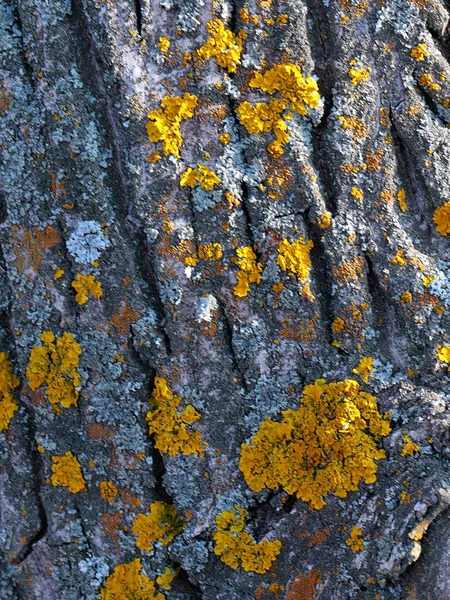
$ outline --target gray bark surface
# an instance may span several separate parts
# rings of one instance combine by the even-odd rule
[[[450,331],[450,265],[448,237],[436,231],[435,210],[450,200],[450,128],[449,3],[437,0],[252,0],[248,2],[172,0],[0,0],[0,352],[7,352],[19,384],[12,392],[18,409],[0,436],[0,599],[5,600],[67,600],[99,598],[115,568],[139,558],[144,572],[152,581],[168,568],[177,573],[169,590],[155,587],[168,600],[296,600],[393,599],[444,600],[450,597],[450,505],[449,365],[437,356]],[[377,399],[379,410],[391,412],[391,433],[378,443],[386,451],[373,484],[363,482],[344,499],[329,493],[319,511],[281,489],[252,491],[239,468],[240,451],[267,418],[280,422],[283,410],[297,410],[304,386],[320,378],[330,382],[354,379]],[[237,115],[242,102],[268,102],[271,96],[248,85],[254,73],[284,62],[300,65],[304,77],[316,76],[321,98],[319,106],[285,121],[292,133],[281,157],[267,151],[275,133],[249,134]],[[57,338],[68,332],[80,346],[78,404],[67,408],[51,404],[42,386],[32,390],[27,373],[31,352],[49,330]],[[197,410],[201,418],[187,428],[208,444],[203,456],[158,452],[146,418],[156,376],[164,378],[173,392]],[[246,510],[245,529],[256,541],[280,540],[281,552],[265,574],[228,566],[214,552],[215,516],[237,506]],[[150,142],[146,130],[149,111],[160,109],[164,96],[182,96],[188,92],[199,98],[192,118],[182,120],[180,158],[164,154],[161,142]],[[169,544],[154,543],[150,552],[138,548],[132,529],[136,517],[158,501],[173,504],[186,526]],[[239,64],[231,74],[214,59],[200,61],[197,51],[208,39],[207,22],[219,18],[229,31],[247,31]],[[277,265],[279,242],[301,238],[314,242],[306,285]],[[243,298],[232,293],[237,280],[236,248],[253,246],[263,276]],[[51,481],[53,457],[72,452],[80,464],[86,488],[76,493]],[[180,186],[180,174],[199,164],[206,164],[222,180],[212,191]],[[78,274],[94,275],[104,294],[79,305],[72,284]],[[220,243],[223,254],[218,261],[185,261],[206,243]],[[364,549],[354,553],[346,541],[355,525],[362,530]],[[102,497],[99,483],[111,480],[118,490],[110,502]],[[355,371],[364,356],[374,360],[366,381]],[[352,67],[367,70],[367,77],[355,85],[348,73]],[[420,449],[402,456],[407,435]],[[424,43],[427,55],[418,61],[410,51]],[[330,227],[319,227],[323,214],[331,215]],[[170,48],[163,53],[158,40],[168,37]],[[223,132],[231,135],[228,145],[218,141]],[[242,8],[259,19],[248,22]]]

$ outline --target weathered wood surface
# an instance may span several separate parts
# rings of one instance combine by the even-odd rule
[[[255,2],[137,0],[0,0],[0,168],[1,224],[0,352],[6,352],[20,385],[9,385],[19,408],[0,437],[1,569],[0,597],[5,600],[71,600],[103,598],[152,598],[148,592],[122,596],[105,593],[115,568],[139,558],[144,572],[152,581],[168,568],[177,573],[169,591],[157,584],[155,590],[169,599],[394,599],[441,600],[450,597],[449,546],[449,375],[445,352],[450,310],[449,249],[450,211],[439,220],[435,209],[450,201],[450,131],[449,2],[433,0],[259,0]],[[355,379],[376,398],[380,412],[390,411],[392,432],[379,442],[387,457],[377,461],[377,479],[342,498],[328,493],[325,507],[316,510],[282,490],[251,490],[238,466],[242,446],[268,417],[280,422],[282,409],[297,410],[303,387],[321,377],[328,382]],[[318,105],[284,119],[291,133],[283,154],[268,151],[274,131],[251,135],[238,118],[242,102],[268,102],[271,95],[250,85],[253,75],[280,64],[297,64],[305,77],[316,77],[321,99]],[[50,401],[45,385],[30,384],[30,356],[44,332],[69,333],[80,347],[78,401],[66,408]],[[146,418],[156,376],[163,378],[185,407],[193,404],[201,418],[187,427],[208,445],[203,455],[158,452]],[[238,506],[248,511],[244,529],[257,540],[281,541],[281,551],[267,573],[230,568],[214,552],[217,515]],[[192,118],[182,120],[180,157],[164,154],[161,141],[150,142],[146,130],[149,110],[160,110],[163,97],[188,94],[198,97]],[[150,552],[138,548],[132,529],[136,517],[158,501],[173,504],[186,526],[167,546],[157,541]],[[243,45],[235,71],[197,53],[209,37],[206,23],[219,18]],[[305,279],[283,270],[277,260],[280,241],[312,240]],[[74,491],[52,479],[54,457],[72,453],[80,465],[85,488]],[[245,296],[235,295],[239,267],[236,249],[253,246],[255,278]],[[200,164],[207,165],[221,181],[210,190],[180,185],[180,175]],[[103,294],[80,305],[72,283],[79,275],[93,275]],[[200,246],[220,243],[222,255],[216,260],[201,258]],[[363,549],[346,543],[354,526],[362,530]],[[405,455],[406,435],[419,447]],[[358,369],[361,359],[373,357],[372,368]],[[9,391],[2,366],[0,392]],[[113,482],[109,498],[100,483]]]

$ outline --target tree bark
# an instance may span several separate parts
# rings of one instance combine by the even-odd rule
[[[449,2],[442,0],[265,0],[200,2],[160,0],[0,0],[0,238],[0,416],[7,424],[0,433],[1,520],[0,597],[6,600],[145,599],[396,599],[441,600],[449,596],[449,363],[449,334],[450,131]],[[308,387],[318,379],[320,390],[349,379],[376,399],[377,409],[391,429],[387,436],[359,427],[378,449],[376,477],[365,479],[334,448],[317,446],[305,420],[278,439],[270,459],[280,485],[252,485],[242,458],[245,446],[254,448],[265,424],[278,428],[307,404]],[[357,485],[345,495],[335,486],[322,496],[322,509],[291,490],[294,474],[281,484],[283,457],[296,435],[318,449],[321,465],[335,463]],[[172,505],[183,523],[142,542],[137,517]],[[224,538],[238,545],[231,561],[219,553],[220,516],[227,512],[241,523]],[[239,554],[245,545],[251,561],[277,540],[281,549],[260,572]],[[339,427],[327,421],[333,439],[345,441],[358,422],[355,414]],[[313,478],[320,475],[313,453],[302,463]],[[369,447],[355,442],[349,451],[361,457]],[[250,103],[248,123],[243,116],[243,103]],[[281,65],[284,84],[274,81]],[[332,417],[316,411],[318,421]]]

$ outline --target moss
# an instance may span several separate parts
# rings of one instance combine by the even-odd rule
[[[281,542],[277,540],[271,541],[267,540],[257,543],[252,536],[245,531],[245,518],[248,512],[238,506],[235,510],[224,511],[216,517],[216,530],[213,536],[215,541],[214,552],[226,564],[236,570],[240,565],[244,570],[263,574],[269,570],[281,549]]]
[[[185,92],[183,98],[176,96],[168,96],[164,97],[161,103],[162,109],[151,110],[148,114],[149,121],[146,126],[148,137],[151,142],[162,142],[163,150],[165,155],[173,155],[180,159],[180,149],[183,142],[180,129],[181,121],[193,117],[193,110],[197,105],[198,98],[194,95]]]
[[[13,394],[13,390],[18,387],[20,382],[12,370],[12,366],[7,353],[5,352],[0,352],[0,433],[8,428],[10,422],[18,408],[18,404],[14,401]]]
[[[220,184],[221,180],[214,171],[211,171],[206,165],[200,164],[194,169],[190,167],[180,176],[180,186],[194,188],[198,183],[201,188],[209,191],[213,190],[215,186]]]
[[[62,336],[56,339],[51,331],[42,332],[41,338],[43,345],[32,349],[26,373],[31,390],[35,390],[42,386],[47,385],[44,391],[51,404],[56,404],[60,403],[62,407],[67,408],[77,404],[79,393],[76,388],[80,385],[80,376],[77,370],[80,355],[82,351],[80,345],[76,342],[71,334],[64,332]]]
[[[150,514],[140,514],[135,518],[132,529],[132,534],[137,535],[136,544],[140,550],[151,551],[154,543],[158,541],[164,546],[168,545],[184,528],[184,523],[178,515],[174,506],[161,501],[157,501],[150,505]]]
[[[323,380],[318,380],[313,384],[305,386],[299,410],[282,411],[283,418],[280,423],[267,418],[248,444],[243,444],[239,465],[247,483],[252,490],[259,491],[265,488],[276,489],[281,488],[308,503],[312,508],[319,509],[325,505],[324,498],[330,492],[344,499],[349,491],[356,491],[361,480],[372,484],[376,479],[377,466],[374,461],[385,457],[385,451],[377,448],[377,442],[391,431],[387,418],[378,413],[375,397],[361,390],[357,381],[347,380],[328,384]]]
[[[75,289],[76,293],[75,299],[77,303],[81,305],[85,304],[88,300],[89,296],[89,292],[97,299],[101,298],[103,294],[102,286],[100,282],[96,280],[95,276],[91,275],[87,275],[77,274],[76,279],[72,283],[72,287]]]
[[[85,482],[81,471],[81,467],[76,457],[69,451],[62,456],[53,456],[51,468],[52,472],[50,479],[51,484],[54,486],[59,486],[68,487],[71,493],[77,493],[85,489]]]
[[[168,386],[167,381],[160,377],[155,377],[154,388],[150,400],[153,409],[146,414],[150,434],[154,436],[155,446],[160,452],[175,456],[180,452],[185,455],[195,454],[203,457],[207,444],[201,440],[200,431],[189,431],[188,427],[200,419],[200,415],[192,405],[188,404],[184,410],[180,411],[179,406],[181,402],[181,398],[173,393]]]
[[[204,60],[209,60],[215,57],[218,65],[228,70],[229,74],[235,72],[240,60],[243,47],[243,41],[246,36],[246,32],[240,31],[237,36],[231,31],[225,28],[224,22],[219,19],[215,19],[207,23],[208,33],[212,36],[207,39],[206,43],[197,50],[197,54]]]
[[[115,567],[113,573],[107,578],[104,586],[100,592],[100,600],[165,600],[165,595],[156,592],[155,581],[150,579],[142,570],[141,559],[137,558],[129,563],[120,564]]]

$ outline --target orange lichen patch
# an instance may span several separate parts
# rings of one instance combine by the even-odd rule
[[[282,488],[289,494],[294,494],[315,509],[320,509],[325,505],[324,498],[329,492],[345,499],[349,491],[356,491],[361,480],[372,484],[376,479],[377,466],[374,461],[385,457],[385,451],[377,448],[377,442],[391,432],[387,416],[382,416],[378,411],[375,397],[361,390],[357,381],[347,380],[327,384],[323,379],[304,387],[300,408],[296,411],[290,410],[282,411],[283,419],[279,423],[267,417],[249,444],[242,444],[239,466],[250,488],[258,492],[265,488],[274,489]]]
[[[448,235],[450,232],[450,202],[446,202],[446,203],[436,209],[433,216],[433,220],[436,225],[437,232],[444,236]]]
[[[332,331],[335,333],[342,331],[345,325],[345,322],[340,316],[333,321],[332,327]]]
[[[354,526],[351,531],[350,537],[344,541],[350,548],[354,553],[356,553],[364,550],[364,542],[362,538],[362,530],[358,526]]]
[[[218,261],[223,255],[221,244],[217,243],[208,243],[210,244],[199,245],[198,250],[198,255],[200,259],[207,261]]]
[[[131,509],[138,508],[142,505],[140,500],[137,496],[133,495],[129,488],[124,488],[121,493],[120,495],[120,499],[123,505],[127,506]]]
[[[317,221],[318,225],[321,229],[325,229],[329,228],[332,222],[332,216],[330,212],[326,211],[321,215],[317,218]]]
[[[88,300],[89,296],[89,292],[97,299],[101,298],[103,294],[102,287],[101,283],[92,275],[87,275],[77,274],[76,278],[71,285],[75,289],[76,293],[75,299],[77,303],[81,305],[85,304]]]
[[[173,155],[180,159],[180,149],[183,142],[180,129],[181,121],[193,117],[193,110],[197,105],[198,98],[194,95],[185,92],[183,98],[176,96],[168,96],[164,97],[161,103],[162,109],[151,110],[148,114],[149,121],[146,126],[148,137],[151,142],[162,142],[163,150],[165,155]]]
[[[164,595],[156,592],[156,588],[155,581],[150,579],[142,570],[141,560],[138,558],[129,563],[123,563],[116,566],[100,591],[100,600],[166,600]]]
[[[263,73],[255,73],[249,85],[272,95],[279,93],[281,98],[271,98],[269,103],[256,103],[255,108],[248,102],[242,103],[237,110],[237,114],[249,133],[256,134],[273,131],[277,139],[269,145],[268,151],[276,157],[280,156],[284,153],[283,146],[289,141],[289,134],[285,120],[292,117],[290,110],[304,116],[309,112],[307,107],[315,108],[319,105],[320,97],[316,81],[312,77],[304,78],[298,65],[289,63],[276,65]]]
[[[366,384],[373,370],[373,357],[363,357],[360,361],[356,368],[353,369],[353,373],[360,375],[361,380]]]
[[[147,413],[146,417],[149,427],[149,432],[154,436],[155,446],[160,452],[175,456],[180,452],[185,455],[195,454],[203,457],[207,444],[201,440],[200,431],[188,431],[187,426],[191,425],[200,419],[200,415],[192,405],[188,404],[184,410],[179,411],[179,406],[182,398],[173,394],[168,385],[166,380],[160,377],[155,377],[154,388],[150,400],[153,409]]]
[[[394,257],[391,262],[393,264],[399,265],[401,266],[405,266],[408,262],[403,249],[398,249]]]
[[[411,49],[410,53],[413,58],[418,62],[426,60],[424,59],[429,56],[427,44],[418,44],[417,46]]]
[[[286,316],[287,318],[281,321],[282,328],[280,330],[280,335],[287,339],[296,340],[304,344],[311,345],[317,334],[317,322],[319,317],[317,313],[310,319],[302,320],[297,319],[295,313],[288,313]]]
[[[356,86],[362,82],[366,82],[368,79],[372,70],[371,67],[363,68],[358,69],[353,66],[352,65],[348,72],[350,78],[353,85]],[[356,60],[350,61],[350,65],[356,64]]]
[[[1,432],[7,429],[11,420],[18,409],[18,404],[14,401],[13,394],[13,390],[18,387],[20,382],[12,370],[12,366],[7,353],[5,352],[0,352],[0,432]]]
[[[364,277],[363,269],[364,261],[361,257],[355,257],[350,261],[341,263],[341,264],[332,268],[332,272],[333,278],[337,279],[341,283],[348,283],[352,279],[358,281]]]
[[[200,164],[194,168],[189,167],[180,177],[180,186],[194,188],[198,183],[202,189],[209,190],[213,190],[215,186],[220,184],[221,180],[216,173],[212,171],[206,165]]]
[[[59,486],[68,487],[71,493],[77,493],[85,489],[85,482],[81,470],[80,464],[75,456],[69,451],[62,456],[53,456],[51,468],[52,472],[50,479],[51,484],[54,486]]]
[[[225,145],[229,144],[231,137],[229,133],[224,133],[220,135],[219,136],[219,141],[224,145]]]
[[[109,441],[109,439],[113,436],[113,432],[106,426],[102,424],[96,423],[92,423],[88,425],[88,434],[91,439],[100,439],[105,441]]]
[[[320,576],[320,568],[313,568],[307,573],[302,573],[297,575],[289,587],[288,594],[287,592],[286,600],[313,600],[317,592],[317,585],[322,583]]]
[[[404,434],[403,437],[404,445],[402,449],[401,456],[413,456],[415,453],[420,451],[420,446],[412,441],[408,434]]]
[[[352,140],[356,142],[362,137],[367,137],[367,130],[365,125],[363,121],[355,117],[341,115],[336,118],[341,122],[342,129],[352,131],[353,133]]]
[[[55,405],[59,403],[64,409],[77,404],[79,393],[77,389],[82,383],[77,369],[81,352],[81,347],[74,339],[72,334],[65,332],[55,341],[55,336],[51,331],[42,332],[41,339],[44,345],[34,347],[31,352],[29,362],[26,372],[31,390],[37,390],[40,386],[46,385],[44,392],[51,404]]]
[[[243,47],[243,41],[246,36],[246,31],[241,31],[236,35],[231,31],[225,28],[224,22],[219,19],[215,19],[207,22],[208,33],[212,36],[207,39],[206,43],[197,50],[197,54],[204,60],[209,60],[215,56],[218,65],[228,70],[229,74],[235,72],[240,60]]]
[[[307,544],[309,548],[316,547],[314,546],[320,545],[324,542],[327,536],[331,536],[330,530],[327,528],[322,530],[318,530],[310,539]]]
[[[349,13],[356,17],[360,18],[364,14],[366,10],[368,5],[366,1],[346,0],[340,0],[341,5],[344,10]]]
[[[139,315],[128,303],[128,298],[124,298],[123,302],[118,306],[116,313],[113,314],[110,320],[110,325],[116,329],[119,334],[123,336],[127,335],[130,329],[131,324],[135,322],[139,319]]]
[[[412,295],[410,291],[406,290],[401,294],[400,299],[402,303],[408,303],[412,302]]]
[[[424,307],[431,306],[435,311],[438,315],[442,315],[445,309],[437,296],[429,293],[422,294],[418,294],[417,298],[419,305]]]
[[[150,505],[150,514],[140,514],[135,518],[132,529],[132,534],[137,535],[136,544],[139,549],[150,552],[155,542],[160,542],[163,546],[167,546],[184,528],[184,522],[178,515],[174,506],[161,501],[157,501]]]
[[[259,284],[261,281],[262,264],[256,261],[256,255],[252,246],[245,246],[236,249],[237,259],[233,259],[238,263],[239,270],[236,276],[237,278],[237,283],[233,290],[234,295],[241,297],[247,296],[250,290],[250,284],[253,283]]]
[[[56,245],[60,239],[58,233],[53,227],[47,226],[44,230],[34,227],[31,229],[27,229],[11,226],[12,240],[12,250],[16,258],[15,261],[18,272],[26,275],[28,279],[32,279],[37,275],[45,260],[45,252]]]
[[[381,163],[384,152],[385,151],[379,150],[375,153],[367,152],[366,154],[367,166],[368,170],[372,172],[381,170]]]
[[[4,115],[7,110],[9,109],[10,105],[10,101],[9,96],[4,86],[2,81],[0,81],[0,116]]]
[[[212,537],[215,541],[214,552],[223,562],[235,570],[241,565],[244,570],[264,574],[269,570],[281,549],[281,544],[279,540],[270,541],[266,539],[259,543],[245,531],[245,518],[247,514],[246,510],[236,506],[234,510],[227,510],[216,516],[216,530]]]
[[[100,492],[102,499],[110,503],[114,503],[117,497],[118,493],[118,489],[112,480],[107,481],[101,481],[99,485]]]
[[[277,265],[291,276],[296,276],[301,283],[305,283],[308,279],[310,270],[312,265],[310,257],[310,252],[314,245],[311,239],[307,241],[301,236],[299,239],[291,243],[286,239],[282,240],[278,247]]]

